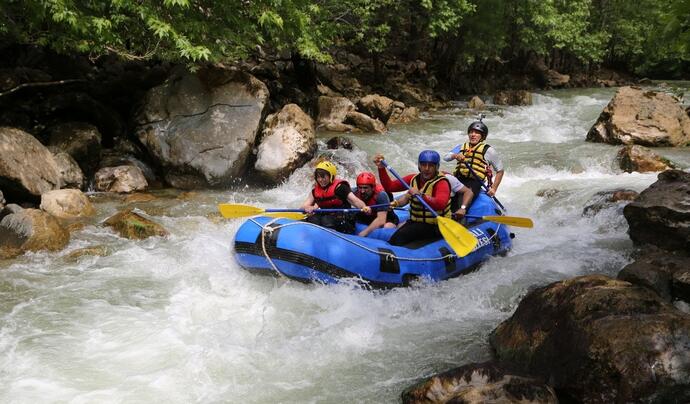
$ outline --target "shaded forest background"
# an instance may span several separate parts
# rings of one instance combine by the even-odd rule
[[[88,55],[94,62],[104,55],[116,55],[126,60],[162,60],[196,65],[208,62],[235,62],[280,52],[323,63],[332,62],[334,53],[341,49],[371,59],[376,74],[380,74],[380,63],[389,59],[425,61],[437,80],[448,86],[458,85],[462,77],[525,70],[537,58],[549,68],[566,73],[607,67],[642,77],[672,79],[688,78],[690,70],[690,2],[686,0],[415,0],[230,0],[226,1],[162,0],[5,0],[0,7],[0,39],[4,49],[29,45],[49,48],[59,53]]]

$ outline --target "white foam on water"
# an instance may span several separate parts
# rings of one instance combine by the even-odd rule
[[[597,192],[620,188],[640,191],[656,180],[655,174],[624,174],[615,165],[616,147],[583,142],[587,131],[611,95],[613,90],[583,90],[536,94],[534,107],[508,107],[487,112],[491,143],[503,156],[507,173],[497,195],[511,215],[529,217],[536,223],[533,229],[514,228],[514,248],[505,256],[491,258],[476,272],[441,283],[420,282],[411,288],[371,292],[347,283],[339,285],[306,285],[280,278],[258,276],[239,267],[233,259],[232,242],[243,219],[217,221],[217,202],[244,203],[265,208],[299,207],[313,184],[313,167],[302,167],[275,188],[248,186],[225,191],[203,191],[185,200],[157,200],[138,209],[170,231],[170,236],[139,241],[122,239],[110,229],[94,224],[76,232],[64,252],[27,254],[0,268],[0,401],[18,403],[46,402],[248,402],[396,402],[402,390],[420,378],[467,363],[489,360],[488,333],[513,312],[521,298],[533,287],[579,275],[598,273],[613,275],[630,260],[631,246],[619,204],[606,207],[591,217],[581,213]],[[326,151],[324,139],[319,138],[319,152],[333,154],[341,177],[352,181],[361,170],[377,171],[370,159],[379,151],[402,176],[415,171],[418,151],[429,148],[444,153],[466,139],[465,130],[473,118],[460,108],[429,115],[415,124],[395,126],[385,135],[350,135],[358,149]],[[78,248],[107,246],[106,256],[84,256],[72,261],[66,256]],[[97,204],[99,221],[115,213],[118,203]],[[443,168],[452,172],[455,165],[443,162]]]

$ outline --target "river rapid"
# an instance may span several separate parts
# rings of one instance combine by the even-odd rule
[[[178,198],[178,191],[156,191],[157,200],[136,205],[138,211],[169,229],[171,236],[137,241],[124,239],[98,224],[124,206],[120,200],[96,195],[97,218],[73,234],[67,249],[56,253],[31,253],[10,261],[0,261],[0,403],[83,402],[235,402],[252,403],[397,402],[402,390],[422,377],[468,363],[490,359],[487,336],[499,323],[509,317],[529,288],[580,275],[599,273],[613,276],[631,260],[632,246],[619,205],[587,218],[581,213],[596,192],[624,188],[641,191],[656,180],[656,173],[623,173],[614,163],[619,146],[584,142],[585,135],[616,90],[612,89],[583,89],[535,93],[533,106],[490,109],[485,120],[490,130],[488,142],[502,154],[507,173],[497,195],[510,215],[531,217],[535,223],[534,229],[514,228],[514,248],[507,256],[490,258],[477,272],[441,283],[420,283],[410,288],[371,292],[346,283],[334,286],[312,285],[247,273],[233,261],[232,240],[242,220],[219,220],[216,205],[221,202],[244,203],[264,207],[299,207],[312,184],[310,167],[298,169],[282,186],[269,189],[241,184],[228,191],[201,191]],[[352,181],[360,170],[376,170],[370,158],[379,151],[401,175],[416,171],[416,154],[428,148],[444,153],[466,139],[465,130],[475,116],[461,106],[429,114],[416,123],[392,127],[386,135],[352,135],[357,151],[335,150],[340,175]],[[687,169],[690,165],[687,149],[655,149]],[[83,247],[101,246],[106,254],[69,259],[68,254]],[[319,152],[325,152],[326,135],[319,138]],[[445,162],[442,167],[451,172],[454,166]]]

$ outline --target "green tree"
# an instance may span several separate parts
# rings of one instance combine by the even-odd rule
[[[330,41],[314,28],[313,22],[320,12],[319,7],[306,0],[229,0],[225,1],[199,0],[119,0],[107,1],[85,0],[5,0],[0,7],[0,33],[3,41],[49,47],[59,52],[74,51],[96,55],[113,52],[126,58],[145,58],[156,57],[173,60],[202,61],[244,58],[256,45],[266,44],[278,48],[290,46],[310,58],[326,60],[329,56],[321,50]]]

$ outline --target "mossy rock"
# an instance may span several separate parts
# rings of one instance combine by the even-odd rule
[[[166,236],[170,233],[160,225],[128,209],[124,211],[119,212],[105,221],[104,224],[112,228],[120,234],[120,236],[130,239],[144,239],[153,236],[158,236],[162,237]]]

